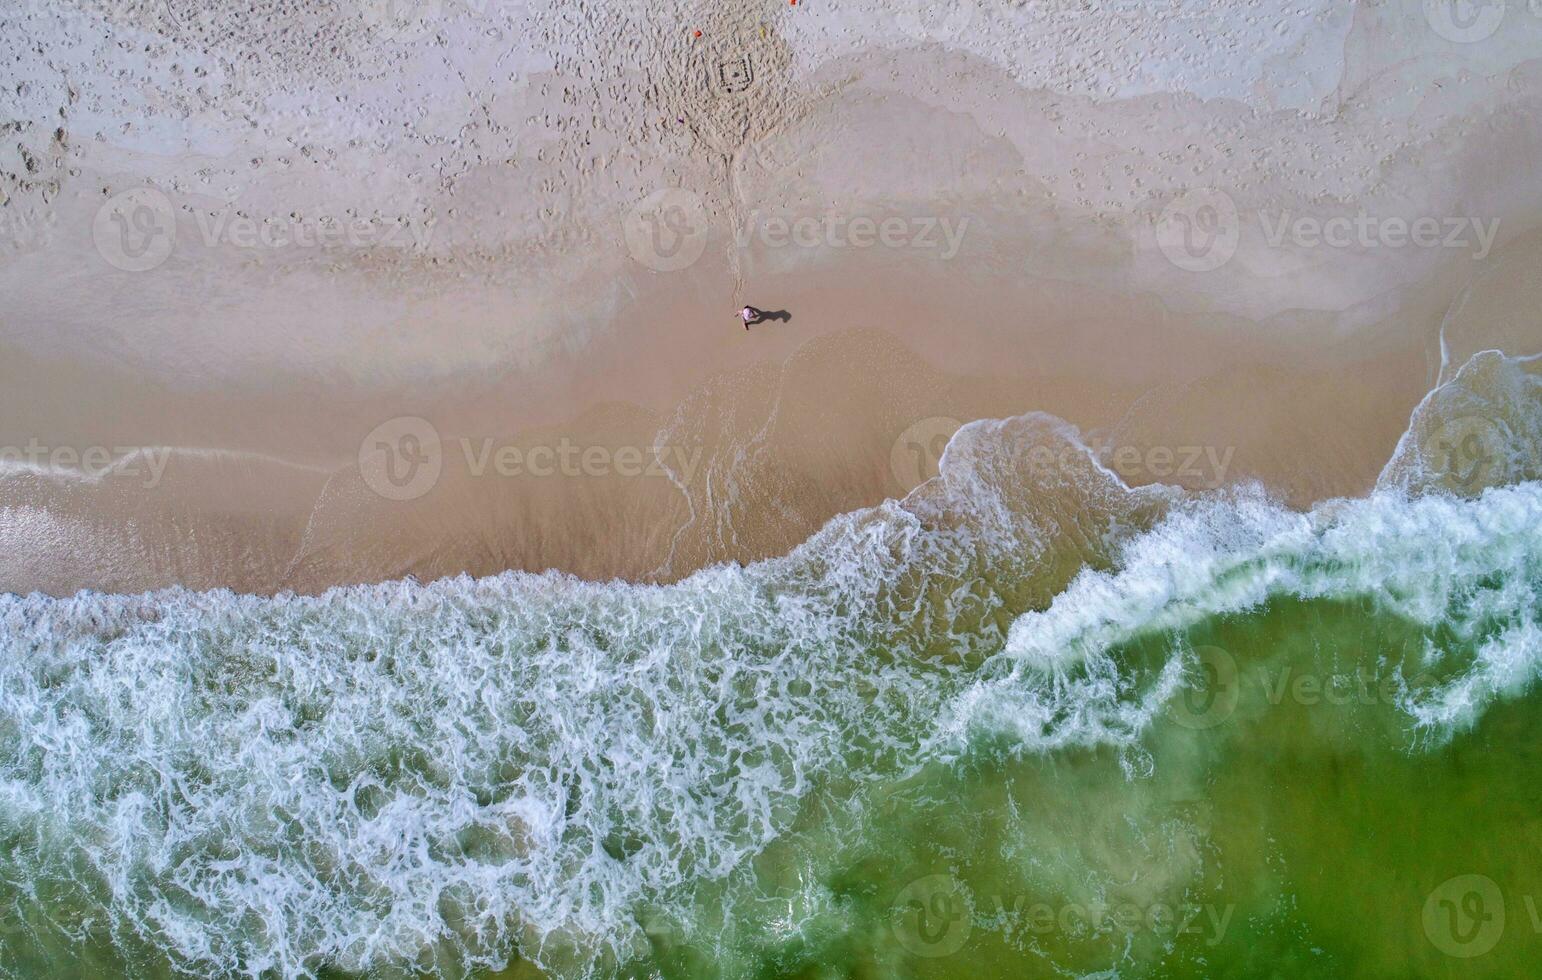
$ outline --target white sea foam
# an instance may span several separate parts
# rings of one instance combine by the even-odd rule
[[[327,963],[354,970],[421,965],[448,954],[462,966],[496,966],[515,949],[563,973],[625,959],[645,942],[640,911],[683,907],[699,884],[727,880],[781,832],[821,779],[892,776],[919,765],[917,721],[934,713],[978,631],[950,632],[1003,605],[986,587],[934,604],[928,590],[968,588],[995,541],[1012,553],[1040,550],[1049,531],[992,503],[986,523],[959,509],[951,488],[939,485],[922,503],[956,518],[946,530],[895,504],[841,517],[788,558],[747,568],[710,568],[671,588],[587,583],[553,573],[340,589],[315,598],[173,591],[142,597],[0,598],[5,648],[0,675],[0,819],[7,833],[49,839],[14,876],[71,880],[77,907],[100,902],[120,946],[146,940],[187,971],[303,975]]]
[[[1542,483],[1490,489],[1475,501],[1434,494],[1414,498],[1387,491],[1362,500],[1332,502],[1305,514],[1286,511],[1255,490],[1185,502],[1151,532],[1133,538],[1123,550],[1116,571],[1086,570],[1046,610],[1028,612],[1014,622],[1005,647],[954,701],[937,739],[959,751],[980,729],[1008,734],[1035,750],[1135,738],[1183,681],[1175,658],[1144,689],[1118,657],[1118,649],[1143,637],[1175,635],[1208,619],[1258,610],[1276,598],[1371,600],[1387,612],[1429,628],[1444,627],[1456,639],[1444,646],[1430,640],[1425,655],[1432,664],[1465,655],[1457,681],[1402,707],[1437,740],[1473,723],[1496,698],[1519,694],[1536,680],[1542,664]]]
[[[20,843],[0,854],[0,882],[60,882],[53,903],[91,908],[124,951],[147,947],[191,973],[310,975],[325,964],[352,970],[451,972],[500,964],[516,950],[564,976],[604,969],[645,950],[659,920],[687,931],[700,892],[746,886],[750,866],[822,792],[905,776],[968,753],[982,736],[1041,753],[1072,745],[1115,744],[1132,752],[1184,675],[1183,644],[1153,671],[1121,660],[1120,645],[1258,607],[1277,596],[1365,598],[1415,622],[1442,625],[1463,642],[1428,656],[1470,658],[1437,697],[1406,705],[1413,723],[1446,732],[1531,683],[1538,665],[1542,484],[1490,489],[1474,500],[1391,491],[1293,514],[1253,490],[1188,500],[1165,488],[1130,491],[1084,451],[1054,474],[1027,463],[1026,444],[1076,437],[1062,422],[1034,416],[965,426],[948,447],[940,476],[904,500],[840,517],[787,557],[746,567],[712,567],[670,587],[587,583],[557,573],[343,588],[315,597],[168,592],[146,596],[0,597],[0,838]],[[1088,565],[1069,585],[1052,569]]]

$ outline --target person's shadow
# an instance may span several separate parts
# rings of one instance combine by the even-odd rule
[[[773,321],[784,322],[790,322],[792,316],[790,312],[785,310],[777,311],[761,311],[760,315],[752,322],[752,325],[762,323]]]

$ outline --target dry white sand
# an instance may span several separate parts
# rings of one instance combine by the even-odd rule
[[[505,3],[463,0],[346,5],[135,0],[112,4],[10,4],[0,11],[0,471],[0,590],[136,590],[172,584],[260,591],[520,567],[669,580],[704,564],[783,552],[833,514],[902,493],[925,476],[955,422],[1047,410],[1081,425],[1126,479],[1209,487],[1257,478],[1296,503],[1368,490],[1419,400],[1449,363],[1484,348],[1537,351],[1542,195],[1542,18],[1512,1],[1498,23],[1463,4],[1092,2]],[[792,314],[746,334],[733,318],[742,303]]]

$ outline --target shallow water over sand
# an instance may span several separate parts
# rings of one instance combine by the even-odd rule
[[[1191,495],[1161,487],[1129,490],[1058,420],[1032,416],[968,426],[950,441],[940,475],[901,502],[843,516],[784,559],[704,570],[673,586],[590,584],[558,575],[395,583],[268,599],[224,593],[5,598],[3,875],[18,974],[71,962],[139,972],[401,973],[417,967],[449,976],[521,960],[554,976],[836,974],[957,976],[1025,969],[1197,976],[1268,964],[1314,975],[1452,970],[1482,942],[1486,964],[1522,963],[1538,942],[1526,919],[1531,690],[1542,655],[1542,484],[1526,482],[1457,497],[1426,481],[1294,514],[1257,493]],[[1491,911],[1510,908],[1505,931],[1490,943]],[[1034,447],[1055,447],[1056,469],[1036,468]]]
[[[73,0],[0,5],[0,832],[0,976],[520,977],[1518,976],[1541,955],[1536,680],[1542,655],[1542,180],[1542,19],[1535,3],[918,0],[507,0],[340,3]],[[748,333],[732,313],[746,303],[781,313]]]

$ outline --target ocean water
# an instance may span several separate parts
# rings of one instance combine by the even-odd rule
[[[1542,699],[1542,482],[1538,482],[1537,393],[1527,362],[1480,354],[1425,399],[1374,493],[1295,513],[1253,487],[1206,494],[1124,486],[1059,420],[1039,415],[969,424],[949,443],[940,476],[902,500],[839,517],[788,556],[749,566],[708,568],[673,586],[589,583],[553,573],[344,588],[313,597],[167,592],[142,596],[0,597],[0,967],[4,976],[551,976],[555,977],[1518,976],[1542,956]]]

